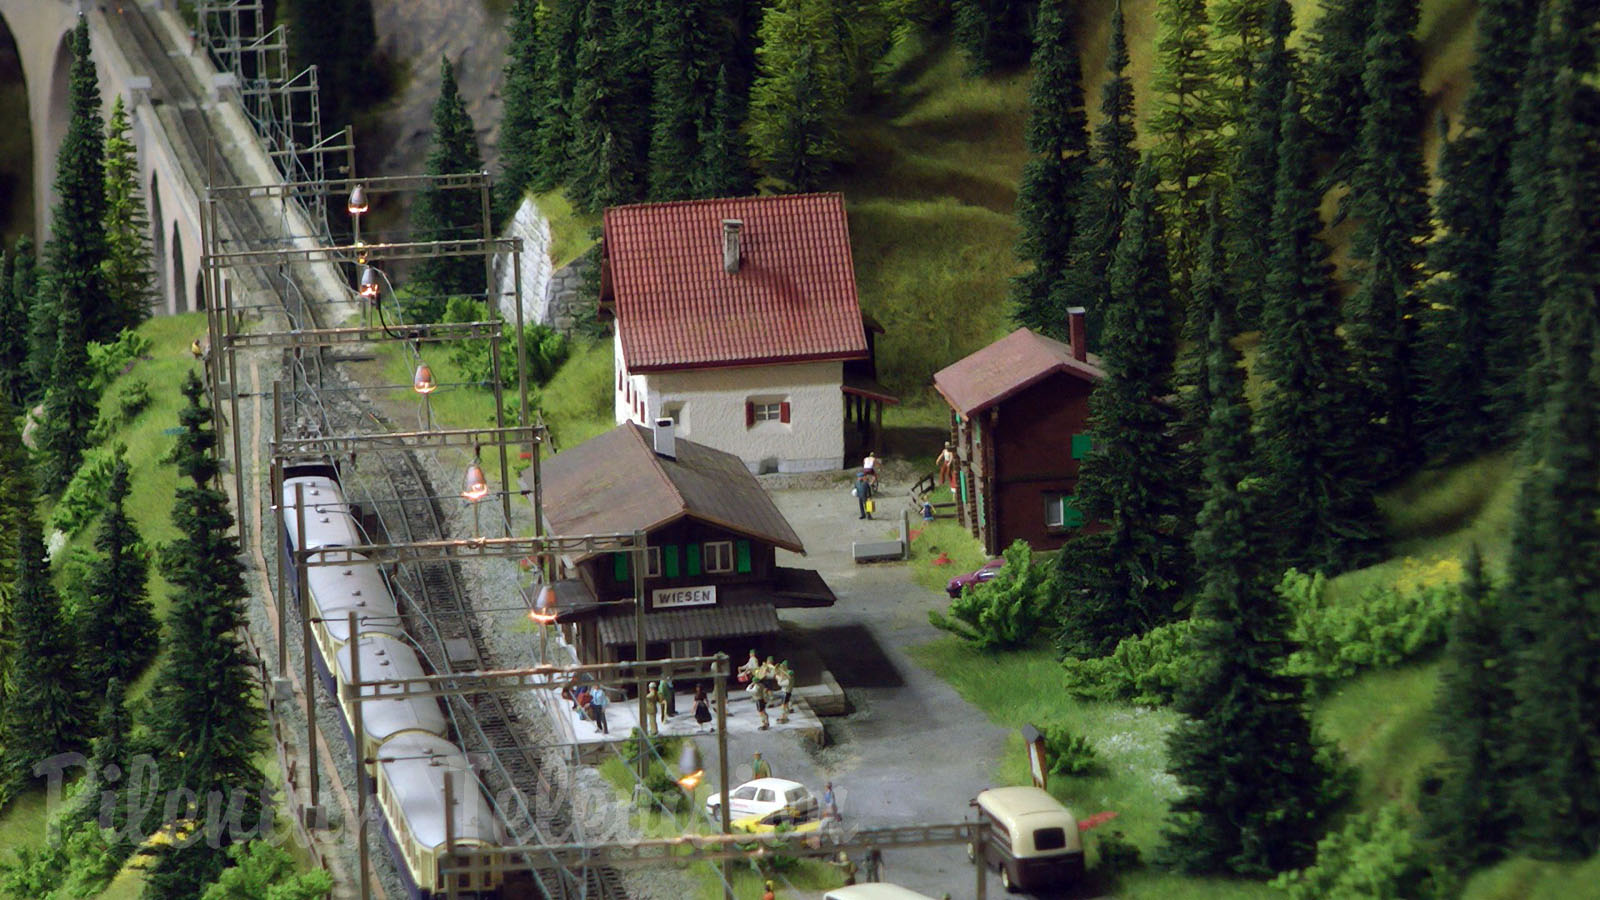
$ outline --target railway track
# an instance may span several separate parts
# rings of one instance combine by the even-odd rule
[[[450,698],[447,705],[460,747],[485,762],[480,775],[490,797],[495,799],[512,842],[527,844],[574,839],[582,827],[571,819],[568,805],[541,802],[548,785],[538,747],[530,742],[520,715],[498,694]],[[203,103],[205,92],[188,67],[173,60],[182,52],[169,48],[138,6],[130,4],[113,19],[113,32],[130,58],[143,58],[152,77],[151,100],[192,184],[243,185],[228,155],[211,151],[229,142]],[[438,674],[452,671],[456,660],[467,669],[497,667],[499,661],[485,640],[456,563],[430,563],[406,567],[399,576],[399,595],[411,635]],[[363,478],[368,506],[377,511],[389,541],[436,540],[450,536],[426,471],[412,451],[378,452],[378,478]],[[296,404],[302,429],[334,433],[374,422],[389,427],[342,391],[321,392],[325,377],[338,377],[337,359],[321,348],[310,354],[285,354],[285,366],[296,373],[296,398],[306,393],[309,402]],[[551,900],[628,900],[619,872],[609,867],[570,871],[534,860],[531,888]],[[294,263],[269,274],[252,267],[230,271],[244,291],[269,293],[284,302],[283,313],[291,326],[319,327],[316,305],[305,285],[315,282]],[[218,240],[242,248],[276,244],[267,236],[288,231],[260,201],[221,203]]]

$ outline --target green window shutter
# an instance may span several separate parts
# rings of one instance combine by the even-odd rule
[[[629,558],[627,553],[613,553],[613,570],[615,580],[619,582],[626,582],[629,578]]]
[[[741,573],[748,573],[752,570],[751,559],[751,553],[750,542],[747,540],[741,540],[736,542],[736,572]]]
[[[701,544],[690,544],[686,546],[686,567],[687,575],[692,576],[697,576],[701,574]]]
[[[1092,440],[1090,434],[1075,434],[1071,436],[1071,459],[1080,460],[1086,458],[1090,453],[1092,446]]]
[[[1062,527],[1075,528],[1082,527],[1085,523],[1085,517],[1082,511],[1076,507],[1076,496],[1067,496],[1062,498]]]
[[[663,560],[663,569],[665,577],[674,578],[679,576],[679,549],[677,545],[669,545],[662,548]]]

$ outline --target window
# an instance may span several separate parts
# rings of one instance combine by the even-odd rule
[[[707,542],[703,547],[704,568],[707,573],[727,573],[733,571],[734,567],[733,546],[731,541]]]
[[[775,798],[774,790],[767,788],[763,788],[758,791],[757,802],[768,803],[774,802]]]
[[[755,796],[756,790],[754,787],[746,786],[737,790],[731,795],[731,799],[742,800],[752,800]]]
[[[1085,524],[1082,511],[1076,508],[1074,495],[1045,495],[1044,521],[1047,529],[1056,530],[1081,527]]]
[[[745,403],[746,427],[754,427],[761,422],[772,422],[786,424],[791,423],[791,403],[782,397],[751,397]]]
[[[754,416],[756,422],[771,421],[779,421],[781,417],[781,403],[755,403]]]
[[[675,425],[682,425],[683,413],[685,404],[682,402],[664,402],[661,406],[660,417],[671,419]]]
[[[1065,833],[1063,828],[1056,827],[1038,829],[1034,830],[1034,847],[1036,851],[1046,851],[1060,849],[1065,847]]]
[[[646,577],[655,578],[660,577],[662,573],[662,548],[658,547],[648,547],[646,550],[646,569],[645,573]]]

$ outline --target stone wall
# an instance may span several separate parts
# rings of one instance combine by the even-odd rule
[[[585,305],[581,299],[581,288],[585,272],[590,265],[583,257],[555,271],[549,253],[551,239],[549,225],[533,198],[526,198],[507,227],[504,236],[523,239],[524,247],[521,257],[522,302],[524,322],[543,324],[570,335],[574,330]],[[496,262],[496,290],[500,300],[501,313],[509,320],[515,317],[515,269],[506,258]]]

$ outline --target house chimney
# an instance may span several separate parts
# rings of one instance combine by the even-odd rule
[[[675,423],[673,419],[664,417],[654,419],[653,438],[653,449],[656,454],[666,459],[676,459],[675,434]]]
[[[1084,307],[1072,307],[1067,310],[1069,322],[1069,341],[1074,359],[1084,362],[1087,356],[1086,311]]]
[[[743,221],[734,219],[723,219],[722,223],[723,229],[723,262],[725,273],[734,274],[739,271],[741,254],[740,235]]]

